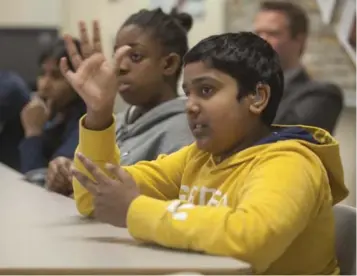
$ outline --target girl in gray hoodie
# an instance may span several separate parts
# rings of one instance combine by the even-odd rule
[[[130,165],[142,160],[155,160],[159,154],[168,154],[176,151],[182,147],[193,142],[193,138],[188,125],[185,112],[185,99],[178,96],[177,86],[182,66],[182,59],[188,48],[187,33],[192,25],[192,17],[184,13],[177,13],[175,9],[169,14],[164,13],[160,8],[153,10],[142,10],[130,16],[124,23],[117,33],[114,50],[124,45],[128,45],[132,47],[130,54],[123,61],[117,73],[120,85],[118,91],[123,99],[130,106],[126,111],[117,115],[117,142],[121,150],[121,165]],[[60,157],[50,163],[47,177],[46,186],[50,190],[67,195],[72,193],[71,181],[69,170],[73,161]],[[99,28],[97,21],[93,25],[93,45],[90,46],[85,24],[81,21],[80,25],[81,41],[84,55],[88,56],[95,51],[101,51]]]

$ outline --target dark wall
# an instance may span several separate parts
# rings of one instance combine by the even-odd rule
[[[58,29],[37,29],[29,28],[25,29],[11,28],[8,29],[0,28],[0,70],[10,70],[19,73],[29,85],[32,90],[36,90],[36,78],[38,70],[38,58],[43,48],[54,39],[58,36]]]

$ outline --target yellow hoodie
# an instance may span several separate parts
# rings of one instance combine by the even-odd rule
[[[338,274],[339,270],[335,256],[334,239],[334,224],[332,205],[346,197],[348,193],[343,181],[343,173],[337,142],[324,130],[307,127],[277,127],[277,131],[254,146],[238,153],[217,164],[210,154],[199,150],[195,144],[185,147],[173,154],[166,156],[161,156],[155,161],[143,162],[124,168],[135,180],[142,194],[130,205],[127,222],[129,232],[135,238],[169,247],[199,251],[211,254],[230,256],[250,263],[257,274]],[[119,163],[119,152],[115,142],[115,122],[105,131],[90,131],[81,126],[78,150],[103,168],[105,163],[110,162]],[[75,179],[73,183],[75,198],[79,212],[84,215],[89,215],[93,211],[91,195]],[[79,161],[75,160],[77,168],[85,172]]]

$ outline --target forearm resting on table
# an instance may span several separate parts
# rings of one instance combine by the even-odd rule
[[[88,158],[106,173],[104,168],[106,163],[119,164],[119,150],[116,145],[115,132],[115,119],[113,118],[111,125],[103,130],[94,130],[88,129],[84,126],[85,114],[80,121],[79,142],[76,152],[79,152]],[[73,177],[73,185],[74,197],[78,210],[82,215],[86,216],[90,215],[93,211],[92,195]],[[93,179],[90,174],[75,155],[74,162],[74,166],[82,173]]]

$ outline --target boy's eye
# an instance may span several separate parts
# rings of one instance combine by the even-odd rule
[[[59,79],[63,78],[63,76],[61,72],[59,71],[61,70],[54,70],[49,72],[47,71],[42,68],[40,68],[38,73],[38,77],[42,77],[47,75],[48,76],[51,78],[55,79]]]
[[[137,53],[132,53],[130,56],[131,60],[134,62],[140,62],[143,58],[143,56]]]
[[[209,86],[203,86],[201,89],[201,91],[202,95],[207,96],[213,93],[213,88]]]
[[[59,79],[63,78],[63,75],[62,74],[59,70],[57,71],[52,72],[51,76],[52,76],[53,79]]]

